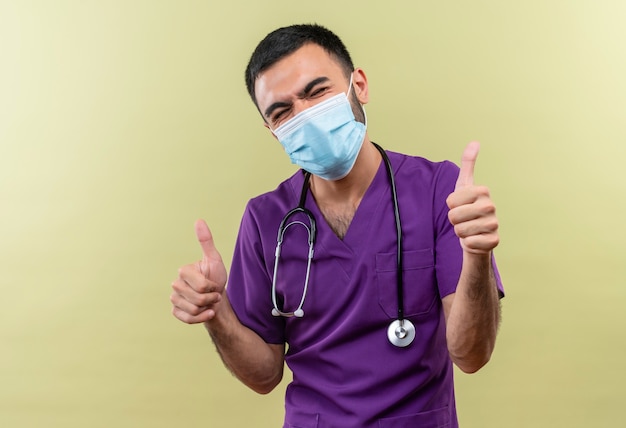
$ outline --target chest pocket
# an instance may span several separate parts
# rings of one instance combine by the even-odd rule
[[[405,251],[403,257],[403,273],[404,311],[406,316],[418,316],[428,314],[433,307],[438,296],[435,272],[433,249],[423,249],[421,250]],[[380,253],[376,255],[376,270],[378,298],[379,303],[384,312],[391,318],[397,317],[398,308],[397,287],[397,254],[393,253]]]

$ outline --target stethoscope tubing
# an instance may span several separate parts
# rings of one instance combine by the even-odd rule
[[[295,317],[301,318],[304,314],[303,307],[307,292],[309,283],[311,264],[314,253],[314,246],[317,232],[315,219],[312,213],[304,207],[307,192],[309,187],[310,173],[306,172],[298,206],[287,213],[279,224],[272,285],[272,301],[273,305],[272,316]],[[281,249],[285,233],[288,228],[298,223],[307,229],[309,248],[307,259],[307,267],[302,297],[296,310],[292,312],[282,312],[278,307],[276,288],[277,274]],[[412,343],[415,336],[415,328],[411,321],[405,319],[404,312],[403,273],[403,253],[402,230],[396,185],[391,163],[385,151],[377,143],[371,142],[382,155],[391,189],[391,193],[397,238],[397,259],[396,290],[398,307],[397,318],[390,325],[387,332],[389,341],[397,347],[405,347]],[[310,226],[299,220],[288,223],[289,219],[297,213],[302,213],[308,217]]]
[[[404,303],[402,274],[403,270],[402,231],[396,185],[390,161],[385,151],[377,143],[371,142],[378,150],[383,158],[385,165],[391,189],[391,194],[394,211],[394,218],[397,236],[397,266],[396,281],[398,308],[398,321],[404,321]]]
[[[303,185],[299,206],[289,211],[284,217],[279,226],[275,254],[275,259],[272,283],[272,301],[273,305],[272,314],[275,316],[292,317],[296,317],[300,318],[304,316],[304,312],[302,308],[307,294],[310,275],[311,265],[314,255],[314,248],[317,232],[315,219],[312,213],[304,206],[310,173],[306,172],[305,181]],[[285,312],[278,309],[276,288],[278,267],[284,235],[288,228],[296,224],[300,224],[307,230],[309,250],[307,256],[307,264],[306,273],[302,296],[298,306],[296,310],[292,312]],[[298,213],[302,213],[308,217],[309,223],[309,227],[303,222],[298,220],[287,223],[289,219]]]

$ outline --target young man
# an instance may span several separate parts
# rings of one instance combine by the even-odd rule
[[[271,192],[250,200],[243,217],[228,282],[226,271],[206,223],[198,221],[195,228],[203,253],[202,261],[181,268],[171,296],[174,316],[186,323],[204,323],[226,366],[245,384],[259,393],[268,393],[281,381],[285,360],[293,373],[293,381],[287,388],[285,427],[457,427],[452,364],[469,373],[477,371],[491,358],[500,317],[499,298],[504,294],[491,252],[499,242],[496,213],[487,188],[473,185],[473,170],[478,152],[477,143],[471,143],[464,152],[460,169],[450,162],[433,163],[422,158],[384,151],[368,139],[363,105],[369,101],[368,84],[364,71],[354,67],[349,54],[337,35],[318,25],[297,25],[272,31],[256,48],[246,70],[247,88],[267,127],[282,144],[292,161],[303,168]],[[283,240],[277,250],[277,234]]]

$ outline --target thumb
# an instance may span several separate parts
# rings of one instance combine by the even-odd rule
[[[202,251],[203,256],[200,265],[201,272],[207,277],[209,273],[211,260],[221,262],[221,257],[215,246],[212,234],[208,226],[204,220],[200,219],[195,222],[195,232]]]
[[[479,142],[470,142],[465,149],[462,156],[459,175],[456,183],[455,190],[461,188],[471,186],[474,184],[474,169],[480,146]]]

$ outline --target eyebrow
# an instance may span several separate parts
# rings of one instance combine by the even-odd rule
[[[315,79],[309,82],[297,95],[298,97],[303,98],[312,91],[312,89],[317,85],[331,80],[327,77],[323,76]],[[278,108],[291,106],[291,103],[279,101],[272,104],[266,109],[264,113],[265,117],[269,118],[272,112]]]

